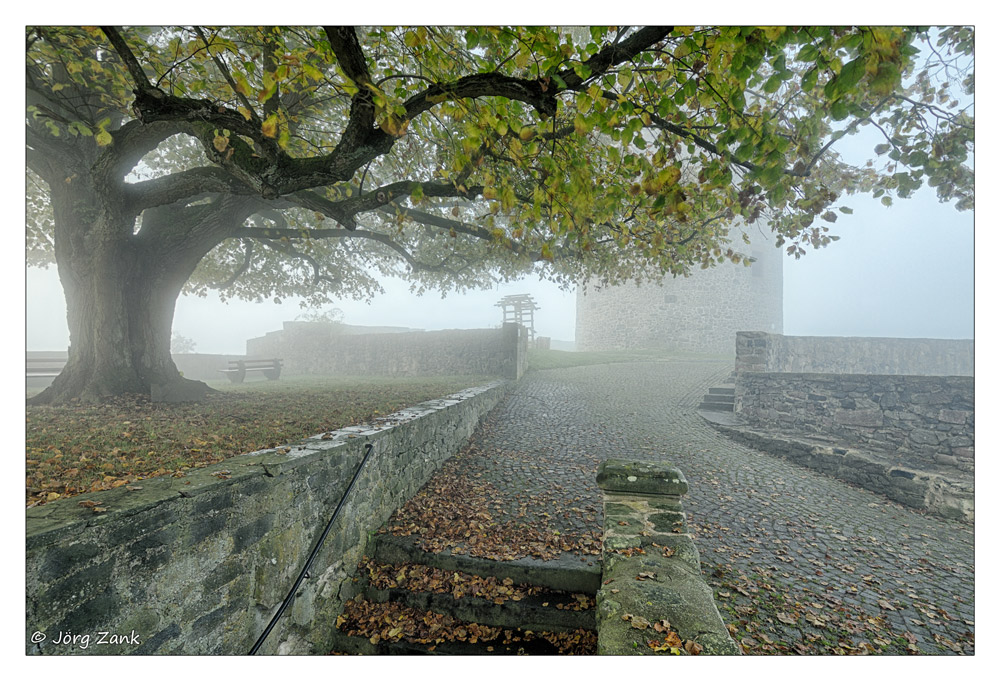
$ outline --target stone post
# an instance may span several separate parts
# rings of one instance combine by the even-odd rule
[[[650,654],[701,654],[732,655],[741,653],[729,634],[715,605],[712,591],[702,577],[698,552],[687,527],[681,499],[689,489],[683,472],[667,464],[610,458],[599,466],[597,482],[603,493],[604,509],[603,566],[602,585],[597,594],[598,653],[603,655]]]

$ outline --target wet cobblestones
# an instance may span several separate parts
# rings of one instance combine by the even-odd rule
[[[558,369],[527,374],[514,393],[492,412],[473,438],[471,448],[451,461],[451,470],[490,485],[502,494],[501,515],[569,538],[593,537],[601,528],[600,495],[594,479],[599,462],[609,457],[667,461],[681,469],[691,485],[685,504],[707,579],[716,591],[721,614],[747,653],[819,653],[968,654],[974,651],[974,559],[972,526],[918,513],[881,496],[730,441],[702,421],[695,408],[708,387],[719,384],[732,369],[729,362],[665,361]]]

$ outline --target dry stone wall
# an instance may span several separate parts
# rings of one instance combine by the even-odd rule
[[[968,340],[831,337],[796,337],[757,332],[739,332],[736,345],[735,410],[739,423],[717,425],[721,430],[753,446],[886,495],[895,501],[945,516],[974,520],[974,343]]]
[[[749,425],[833,438],[841,443],[887,453],[894,464],[925,470],[934,470],[943,466],[971,472],[974,466],[974,379],[970,377],[900,376],[845,374],[767,373],[744,372],[740,374],[736,386],[736,413]]]

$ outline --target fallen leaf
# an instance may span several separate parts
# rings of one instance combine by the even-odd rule
[[[777,615],[778,620],[786,624],[790,625],[794,625],[797,623],[797,619],[791,615],[787,613],[783,612],[779,612]]]
[[[635,615],[631,617],[631,627],[637,629],[643,630],[649,627],[650,625],[649,621],[643,617]]]

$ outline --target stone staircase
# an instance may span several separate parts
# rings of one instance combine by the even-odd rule
[[[708,394],[704,395],[702,401],[698,406],[699,410],[730,412],[734,412],[735,394],[735,386],[732,384],[724,384],[721,386],[709,388]]]
[[[596,644],[594,596],[600,584],[600,565],[585,566],[573,555],[548,562],[530,558],[502,562],[447,552],[431,553],[420,549],[416,538],[377,534],[369,556],[359,568],[359,594],[345,605],[344,613],[337,619],[332,652],[355,654],[433,654],[456,655],[495,654],[596,654]]]

